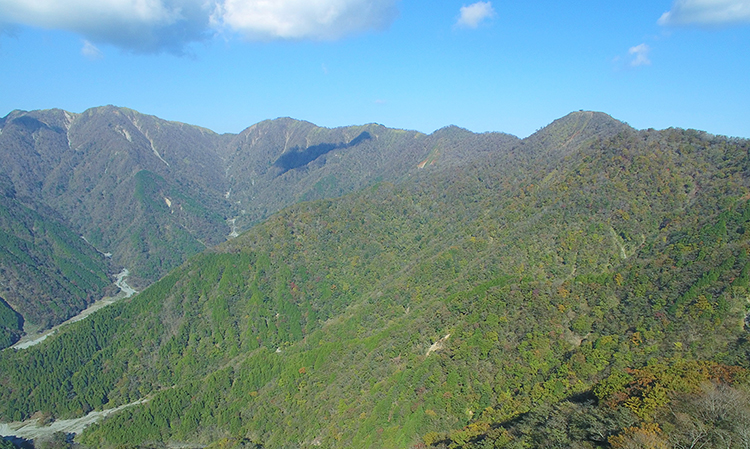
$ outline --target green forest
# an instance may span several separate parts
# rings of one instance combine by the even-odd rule
[[[285,209],[232,240],[194,256],[147,289],[62,330],[38,347],[0,352],[0,421],[22,420],[41,415],[59,420],[145,399],[89,427],[75,441],[86,448],[162,447],[175,442],[214,448],[506,448],[549,447],[610,448],[750,447],[750,345],[747,326],[750,292],[750,141],[679,129],[637,131],[584,112],[557,122],[503,152],[490,152],[473,162],[450,170],[423,172],[398,183],[381,182],[340,198],[301,203]],[[141,173],[140,186],[159,186],[159,179]]]
[[[104,295],[111,282],[108,277],[109,268],[104,256],[99,254],[48,210],[36,211],[18,199],[11,183],[0,175],[0,274],[3,280],[0,284],[0,349],[7,347],[18,340],[23,329],[24,318],[42,327],[70,318],[92,301]]]

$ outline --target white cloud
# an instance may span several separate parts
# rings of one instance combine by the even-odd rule
[[[273,1],[263,0],[225,0],[218,7],[213,17],[215,23],[239,33],[250,39],[257,40],[284,39],[305,39],[326,40],[335,39],[358,32],[382,29],[390,25],[397,15],[396,0],[277,0]]]
[[[658,21],[658,25],[670,26],[674,25],[678,26],[683,25],[725,25],[743,23],[750,23],[750,0],[674,0],[671,10],[663,14]]]
[[[104,56],[102,52],[93,44],[87,40],[84,40],[84,44],[81,50],[81,54],[87,58],[93,60],[102,59]]]
[[[462,6],[460,9],[460,15],[456,23],[456,26],[470,28],[477,28],[481,22],[495,16],[495,11],[489,1],[485,2],[480,1],[467,6]]]
[[[650,47],[644,43],[630,48],[628,52],[633,58],[630,62],[631,67],[635,67],[652,64],[649,58]]]
[[[334,39],[362,31],[381,29],[390,25],[397,15],[396,0],[138,0],[0,0],[0,24],[21,24],[44,28],[68,30],[79,34],[91,43],[108,43],[136,53],[149,53],[168,52],[181,54],[190,43],[206,40],[221,31],[237,32],[247,38],[258,40],[287,39]]]
[[[208,36],[209,17],[212,7],[203,0],[4,0],[0,0],[0,15],[2,21],[51,29],[59,29],[75,32],[91,42],[112,44],[136,53],[151,53],[165,51],[179,54],[183,52],[186,44],[204,39]]]

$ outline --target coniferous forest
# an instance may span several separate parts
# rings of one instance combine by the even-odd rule
[[[137,261],[145,289],[61,330],[36,347],[0,351],[0,422],[42,418],[49,421],[80,417],[85,413],[138,402],[88,427],[74,439],[77,446],[95,448],[155,448],[159,447],[262,448],[625,448],[750,447],[750,346],[748,324],[750,293],[750,142],[689,129],[636,130],[601,113],[576,112],[523,139],[447,128],[428,136],[393,130],[329,130],[323,141],[277,147],[283,156],[267,156],[263,165],[286,199],[260,206],[271,190],[258,190],[241,205],[222,203],[221,189],[205,191],[169,170],[160,175],[134,165],[131,189],[147,222],[129,224],[152,233],[150,243],[167,234],[180,253],[156,242],[136,251],[123,240],[120,261]],[[98,294],[106,287],[106,269],[120,268],[111,260],[66,245],[65,232],[43,227],[53,240],[36,237],[38,249],[55,242],[52,259],[78,263],[75,295]],[[0,206],[22,219],[0,221],[2,273],[32,265],[12,262],[22,254],[42,259],[20,245],[32,224],[10,233],[5,223],[45,222],[17,186]],[[246,232],[216,245],[200,238],[202,229],[231,218],[233,207],[247,207]],[[356,183],[351,179],[384,141],[404,162]],[[19,313],[0,301],[0,324],[8,335],[21,333]],[[78,230],[68,217],[36,207],[62,226]],[[37,445],[62,448],[73,443],[51,439]],[[234,136],[222,136],[220,141],[240,151]],[[60,286],[71,278],[60,264]],[[174,213],[163,197],[184,207]]]

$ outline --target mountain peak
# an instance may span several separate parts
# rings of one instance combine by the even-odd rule
[[[625,123],[615,119],[608,114],[600,112],[579,110],[556,120],[523,140],[524,145],[530,145],[538,151],[545,153],[554,153],[564,155],[578,147],[584,142],[588,140],[603,137],[612,136],[627,130],[633,129]]]
[[[472,135],[473,133],[467,129],[454,125],[448,125],[437,130],[433,132],[430,136],[435,137],[456,137]]]
[[[618,120],[603,112],[579,110],[568,114],[554,121],[549,125],[541,129],[537,134],[561,133],[565,135],[569,138],[577,134],[596,135],[604,133],[619,132],[631,128],[627,124]]]

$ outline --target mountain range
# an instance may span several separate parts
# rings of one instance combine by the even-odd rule
[[[7,216],[19,215],[8,207],[33,211],[39,216],[3,224],[6,238],[22,239],[4,246],[6,262],[0,266],[0,305],[10,318],[4,332],[16,338],[20,331],[15,318],[18,313],[29,328],[47,328],[76,314],[103,293],[109,282],[101,276],[124,267],[132,274],[129,282],[139,288],[149,285],[193,255],[228,239],[282,208],[300,201],[339,196],[379,181],[397,181],[420,171],[458,166],[481,156],[481,152],[511,146],[519,140],[507,134],[476,135],[457,128],[446,128],[429,136],[375,125],[328,129],[292,119],[278,119],[257,124],[236,135],[220,135],[199,127],[170,122],[127,109],[106,106],[75,114],[60,110],[15,111],[0,120],[0,179],[6,193],[2,211]],[[60,265],[51,251],[34,252],[25,263],[14,258],[12,247],[44,243],[44,248],[61,246],[33,230],[33,221],[47,221],[66,230],[65,247],[86,248],[86,270],[85,282],[62,268],[42,270],[33,267]],[[480,151],[469,142],[484,140]],[[84,260],[77,253],[70,260]]]
[[[19,242],[39,234],[32,222],[57,223],[73,232],[56,238],[92,244],[66,251],[96,279],[124,265],[136,272],[143,291],[66,327],[36,347],[0,352],[0,420],[72,418],[105,408],[135,403],[89,428],[76,440],[87,447],[371,447],[375,448],[604,447],[683,447],[697,428],[708,446],[726,440],[750,445],[747,433],[750,347],[746,325],[750,290],[750,142],[685,129],[637,130],[604,114],[578,110],[523,139],[497,133],[475,134],[452,126],[428,135],[370,125],[330,130],[289,119],[261,122],[236,135],[224,135],[107,106],[76,115],[59,111],[15,112],[3,119],[1,139],[6,205]],[[4,292],[6,308],[8,334],[26,316]],[[54,239],[49,231],[33,240],[41,247]],[[14,159],[23,142],[33,149]]]

